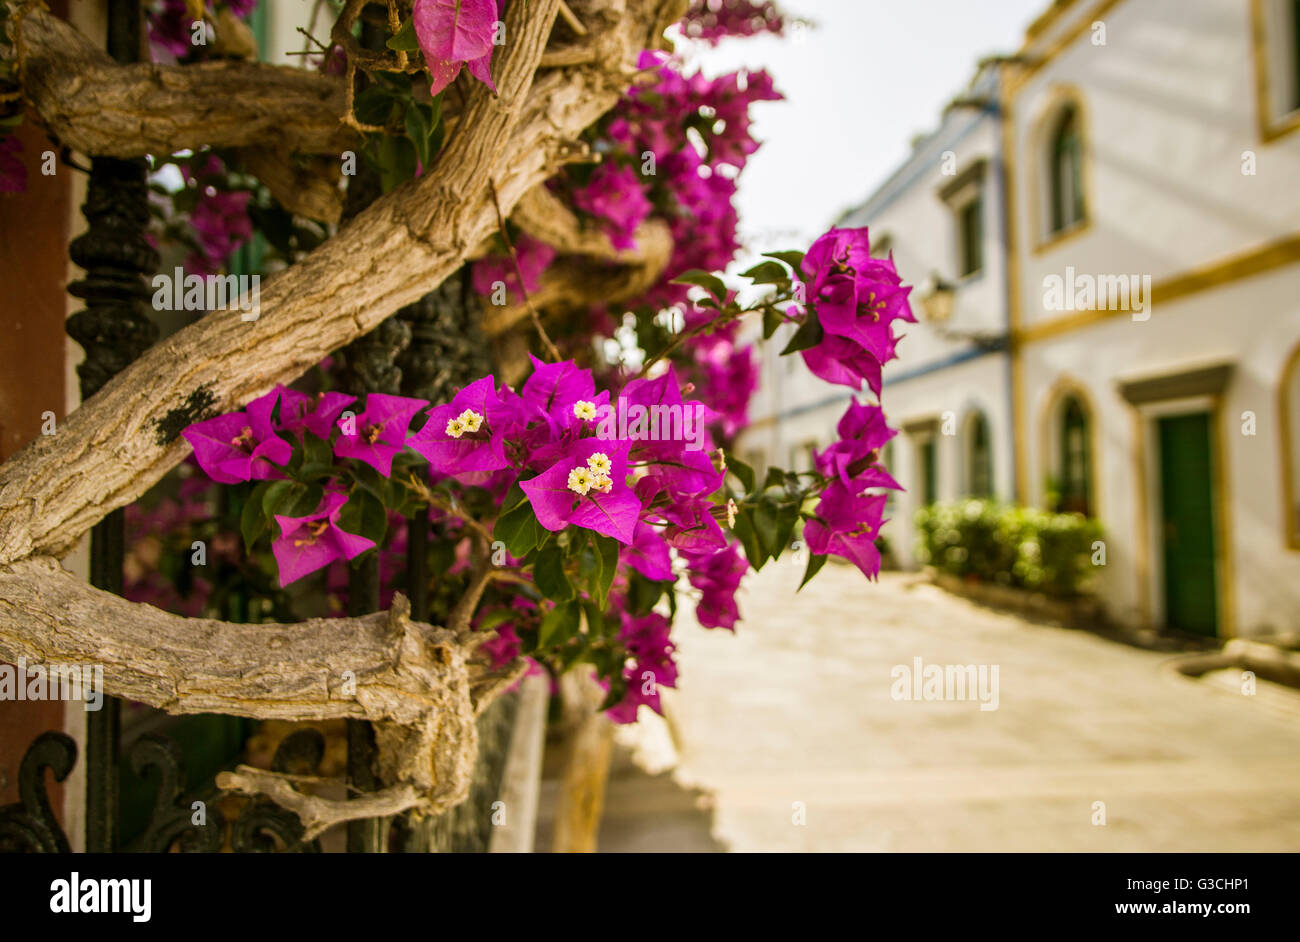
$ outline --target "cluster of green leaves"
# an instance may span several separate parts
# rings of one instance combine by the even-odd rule
[[[580,632],[581,619],[585,613],[589,624],[595,624],[606,605],[619,561],[619,542],[611,538],[577,527],[553,533],[541,526],[522,488],[516,483],[505,498],[493,528],[493,539],[500,542],[511,556],[520,561],[520,569],[531,572],[538,596],[555,604],[543,618],[535,640],[535,651],[569,644]]]
[[[480,629],[492,628],[508,620],[517,623],[522,652],[546,663],[557,674],[580,662],[591,663],[611,685],[603,710],[619,702],[626,692],[622,669],[627,657],[619,637],[620,618],[606,609],[619,562],[620,544],[615,539],[574,526],[555,533],[542,528],[522,488],[517,483],[505,497],[491,534],[519,564],[520,573],[531,573],[533,584],[516,588],[539,604],[540,618],[522,619],[517,609],[499,609],[486,615],[479,623]],[[676,605],[672,580],[652,581],[629,569],[624,569],[628,582],[627,605],[634,615],[651,611],[665,595],[674,614]]]
[[[922,561],[954,576],[1042,592],[1059,597],[1074,597],[1087,590],[1095,571],[1091,561],[1094,542],[1102,538],[1101,523],[1078,514],[1060,514],[988,500],[967,500],[952,503],[936,504],[918,511],[915,517],[920,539],[919,556]]]
[[[816,495],[799,473],[771,467],[760,483],[752,467],[729,455],[727,461],[728,471],[740,485],[739,490],[728,483],[727,493],[737,506],[734,530],[750,564],[756,571],[791,547],[797,528],[808,515],[805,508]],[[800,588],[813,578],[826,562],[825,555],[811,554]]]
[[[427,168],[443,146],[444,128],[441,118],[442,93],[428,101],[417,99],[417,89],[424,89],[425,76],[421,72],[416,80],[409,74],[378,72],[369,86],[355,97],[354,114],[360,123],[386,128],[386,133],[369,135],[360,153],[379,173],[383,192],[387,193],[401,183],[414,178],[419,168]]]

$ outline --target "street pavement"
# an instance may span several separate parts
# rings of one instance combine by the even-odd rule
[[[798,595],[801,567],[782,561],[748,577],[740,598],[743,620],[735,632],[701,630],[685,612],[675,632],[680,650],[680,688],[667,694],[668,723],[653,718],[623,732],[606,799],[601,851],[1292,851],[1300,849],[1300,693],[1261,682],[1256,696],[1243,695],[1234,677],[1194,680],[1170,670],[1171,654],[1148,651],[1083,631],[1033,623],[946,594],[912,574],[886,574],[874,585],[849,566],[829,565]],[[898,677],[918,659],[925,665],[984,667],[987,705],[996,666],[996,709],[980,709],[980,699],[925,699],[925,689]],[[956,687],[930,693],[962,694]]]

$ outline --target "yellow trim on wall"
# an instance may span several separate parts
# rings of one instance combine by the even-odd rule
[[[1151,601],[1153,587],[1151,583],[1152,577],[1150,531],[1151,523],[1149,497],[1150,483],[1148,479],[1147,442],[1147,421],[1138,405],[1128,404],[1131,411],[1133,443],[1131,451],[1134,464],[1134,480],[1137,484],[1137,532],[1135,569],[1137,581],[1137,596],[1142,627],[1149,630],[1155,627]]]
[[[1150,302],[1153,315],[1164,304],[1300,261],[1300,232],[1251,249],[1240,252],[1152,284]],[[1089,310],[1035,323],[1018,331],[1018,342],[1025,343],[1039,341],[1131,313],[1123,310]]]
[[[1015,198],[1017,164],[1015,158],[1013,103],[1010,89],[1012,70],[1011,66],[1003,66],[999,78],[1001,131],[1002,135],[1001,159],[1003,163],[1002,212],[1005,229],[1005,255],[1007,290],[1010,375],[1013,440],[1014,497],[1021,504],[1028,504],[1026,438],[1026,409],[1025,405],[1022,354],[1018,340],[1021,330],[1021,269],[1017,246],[1018,203]]]
[[[1039,467],[1039,481],[1043,482],[1047,473],[1052,470],[1052,456],[1058,441],[1054,426],[1054,419],[1064,398],[1072,396],[1078,399],[1085,413],[1089,434],[1089,490],[1091,497],[1090,518],[1101,519],[1102,497],[1098,469],[1100,461],[1100,415],[1091,392],[1082,381],[1068,374],[1060,374],[1048,391],[1039,411],[1038,419]],[[1035,502],[1045,509],[1052,510],[1046,504],[1046,492],[1044,487]]]
[[[1028,163],[1028,207],[1034,247],[1031,254],[1037,256],[1053,250],[1091,230],[1094,216],[1092,195],[1096,192],[1093,168],[1094,163],[1090,115],[1082,91],[1075,85],[1068,83],[1054,83],[1027,137],[1027,152],[1032,156]],[[1049,232],[1043,217],[1044,189],[1050,190],[1051,156],[1048,152],[1050,131],[1064,109],[1073,106],[1077,115],[1081,142],[1080,156],[1084,166],[1080,175],[1083,188],[1083,218],[1062,230]]]
[[[1027,40],[1032,40],[1044,32],[1072,7],[1076,0],[1054,0],[1049,8],[1035,18],[1026,29],[1025,35]]]
[[[1089,15],[1081,17],[1077,23],[1047,48],[1041,55],[1035,56],[1029,51],[1037,35],[1031,36],[1017,55],[1029,60],[1021,69],[1012,90],[1017,91],[1042,68],[1053,60],[1083,33],[1090,29],[1092,24],[1101,18],[1123,0],[1101,0]]]
[[[1017,198],[1016,132],[1014,118],[1014,102],[1016,94],[1030,79],[1122,0],[1101,0],[1092,11],[1031,61],[1003,66],[1000,84],[1000,109],[1003,126],[1002,159],[1004,163],[1004,217],[1006,228],[1006,256],[1008,287],[1009,354],[1011,374],[1011,394],[1016,500],[1028,505],[1032,491],[1028,479],[1027,432],[1027,405],[1025,400],[1023,354],[1020,348],[1023,326],[1021,268],[1017,237],[1020,207]],[[1029,48],[1037,38],[1060,18],[1075,7],[1073,0],[1059,0],[1032,23],[1019,55],[1025,61],[1031,59]]]
[[[1270,144],[1300,128],[1300,108],[1280,117],[1276,121],[1273,114],[1272,92],[1264,4],[1265,0],[1251,0],[1250,16],[1251,22],[1252,50],[1255,78],[1255,93],[1257,113],[1257,130],[1261,143]]]
[[[1294,490],[1293,477],[1295,470],[1292,448],[1300,444],[1291,440],[1291,411],[1288,393],[1293,372],[1300,370],[1300,343],[1291,352],[1281,371],[1278,387],[1278,411],[1280,430],[1284,546],[1292,550],[1300,550],[1300,527],[1295,510],[1296,495]]]

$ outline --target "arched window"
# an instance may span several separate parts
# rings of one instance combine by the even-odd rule
[[[967,421],[966,438],[966,456],[967,462],[966,473],[967,491],[970,497],[983,498],[993,497],[992,452],[988,422],[983,412],[974,412]]]
[[[1049,141],[1048,159],[1049,235],[1059,233],[1083,222],[1085,217],[1083,181],[1082,125],[1077,107],[1069,104],[1060,113],[1053,128]]]
[[[1055,509],[1059,512],[1072,512],[1092,516],[1092,467],[1090,418],[1078,397],[1069,394],[1062,402],[1060,408],[1060,437],[1059,492]]]

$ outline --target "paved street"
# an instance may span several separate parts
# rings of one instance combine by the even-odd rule
[[[672,757],[667,725],[642,722],[635,738],[652,775],[633,764],[626,749],[610,780],[601,850],[844,851],[1065,851],[1300,850],[1300,695],[1277,687],[1248,698],[1225,683],[1188,679],[1161,666],[1171,655],[1140,650],[1084,632],[1034,624],[954,598],[910,575],[887,574],[873,586],[852,569],[830,564],[800,596],[793,594],[802,571],[787,562],[750,579],[740,600],[745,620],[736,633],[703,631],[684,617],[678,630],[683,678],[669,705],[677,768],[659,771]],[[897,700],[891,697],[891,668],[922,664],[998,666],[998,709],[981,711],[979,701]]]

